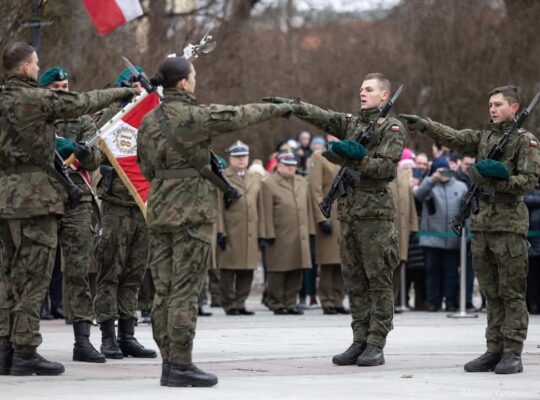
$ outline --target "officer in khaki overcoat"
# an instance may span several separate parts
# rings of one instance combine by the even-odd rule
[[[318,205],[329,190],[341,166],[331,163],[322,156],[322,150],[316,150],[307,162],[308,172],[308,179],[310,187],[314,217],[317,224],[316,253],[316,259],[320,269],[318,291],[323,311],[325,315],[339,314],[347,314],[351,312],[343,307],[343,301],[345,293],[339,250],[338,239],[340,226],[337,217],[337,202],[334,202],[331,218],[327,220],[320,210]],[[329,140],[337,140],[332,136],[328,135]]]
[[[270,309],[277,315],[290,314],[296,315],[303,314],[302,310],[296,306],[297,295],[301,287],[302,277],[302,270],[311,268],[311,258],[309,244],[309,236],[315,234],[315,230],[311,196],[308,183],[306,179],[296,174],[297,160],[291,152],[278,154],[277,171],[269,178],[262,183],[262,189],[264,205],[265,234],[267,245],[267,266],[268,270],[267,285],[267,303]]]
[[[263,206],[260,175],[253,173],[247,172],[249,161],[249,146],[238,140],[227,149],[229,156],[229,167],[224,172],[228,180],[243,193],[242,197],[227,210],[224,210],[223,201],[219,202],[217,261],[220,272],[221,303],[227,315],[254,315],[253,311],[246,310],[245,302],[249,295],[253,278],[253,273],[259,264],[259,255],[258,238],[263,237],[264,226],[260,217],[263,212]]]

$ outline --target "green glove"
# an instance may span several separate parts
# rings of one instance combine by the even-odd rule
[[[479,161],[476,165],[476,168],[481,175],[488,178],[493,178],[500,179],[504,180],[509,178],[510,174],[508,167],[504,163],[494,160],[487,159]]]
[[[487,186],[489,182],[489,180],[481,174],[478,170],[475,165],[472,165],[467,168],[467,171],[468,175],[472,182],[478,186],[482,187],[483,186]]]
[[[339,155],[339,156],[348,160],[352,160],[359,161],[363,159],[367,155],[367,151],[365,147],[359,143],[351,140],[346,140],[339,142],[328,142],[328,149]]]
[[[429,123],[427,120],[415,115],[400,114],[399,117],[400,118],[405,121],[409,130],[415,130],[423,132],[428,127]]]
[[[321,155],[325,158],[332,163],[337,165],[344,166],[347,162],[347,160],[343,158],[334,152],[330,150],[324,150]]]
[[[75,141],[61,137],[57,137],[56,140],[56,149],[59,153],[63,159],[66,159],[73,154],[74,151],[77,146],[77,144]]]

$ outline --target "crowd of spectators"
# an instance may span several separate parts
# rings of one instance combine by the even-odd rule
[[[396,225],[400,238],[400,258],[405,270],[406,307],[421,311],[435,312],[439,311],[456,312],[459,306],[459,286],[461,241],[450,228],[449,221],[460,210],[470,185],[467,168],[476,162],[474,158],[451,152],[446,147],[433,145],[431,155],[416,152],[407,146],[399,163],[397,177],[390,186],[396,201]],[[313,136],[305,130],[295,138],[281,142],[267,160],[253,159],[247,172],[259,174],[263,181],[277,172],[280,156],[291,153],[296,159],[296,175],[308,178],[310,157],[315,153],[323,150],[329,137]],[[530,224],[529,238],[530,242],[527,305],[530,313],[540,315],[540,184],[524,198],[529,211]],[[317,261],[317,237],[310,231],[309,242],[311,268],[302,268],[301,288],[298,294],[298,307],[318,306],[321,269]],[[486,306],[483,295],[473,305],[474,273],[469,234],[467,244],[466,308],[468,312],[480,311]],[[43,314],[61,318],[61,294],[51,291],[44,303]],[[400,305],[400,273],[396,270],[394,282],[396,298],[396,306]],[[217,297],[212,291],[212,304],[219,304]],[[265,267],[264,248],[262,250],[262,262]],[[324,230],[325,226],[319,226],[317,232]],[[322,305],[325,313],[332,313]],[[345,310],[340,304],[337,309]]]

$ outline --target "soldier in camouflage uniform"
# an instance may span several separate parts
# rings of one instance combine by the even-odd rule
[[[324,151],[323,156],[333,162],[347,167],[354,177],[358,178],[355,185],[347,189],[347,195],[339,200],[338,215],[340,222],[340,250],[344,280],[350,298],[352,318],[353,342],[346,351],[333,357],[333,364],[371,366],[385,364],[383,352],[387,335],[392,328],[394,304],[392,284],[393,271],[399,263],[397,237],[394,221],[395,205],[388,185],[397,175],[397,163],[400,159],[404,146],[406,131],[399,120],[392,118],[378,119],[376,131],[364,148],[352,142],[360,136],[367,124],[378,116],[379,109],[390,97],[390,82],[380,73],[366,75],[360,89],[361,112],[357,117],[320,108],[304,102],[293,102],[297,117],[318,127],[324,131],[344,140],[343,144],[363,153],[354,159],[348,159],[330,150]],[[281,102],[290,100],[268,97],[268,101]]]
[[[152,83],[164,86],[163,112],[169,117],[169,132],[177,138],[178,150],[172,147],[159,123],[160,109],[153,110],[144,118],[138,134],[138,157],[142,172],[152,184],[148,197],[147,219],[150,232],[149,262],[156,287],[156,295],[152,315],[153,333],[163,358],[161,385],[170,386],[214,386],[217,382],[217,376],[200,371],[192,362],[192,348],[198,309],[198,298],[210,262],[212,237],[218,208],[216,187],[200,175],[190,162],[206,166],[210,161],[211,138],[274,118],[291,115],[292,109],[287,105],[252,104],[240,106],[211,105],[206,107],[199,105],[193,93],[195,88],[195,71],[189,60],[179,57],[165,59]],[[188,160],[179,153],[185,148],[192,156]]]
[[[520,99],[515,87],[505,86],[494,89],[490,94],[489,107],[491,123],[488,129],[469,129],[457,130],[431,120],[412,115],[403,115],[410,128],[422,131],[441,144],[476,158],[477,164],[468,168],[468,173],[473,183],[479,186],[486,194],[481,195],[479,203],[479,213],[472,216],[472,248],[473,262],[480,286],[487,299],[488,325],[486,331],[487,352],[463,366],[467,372],[481,372],[494,371],[501,374],[511,374],[523,371],[521,355],[528,328],[528,316],[526,306],[526,277],[528,269],[527,249],[528,212],[523,200],[523,195],[533,189],[540,176],[540,156],[537,139],[529,132],[523,129],[512,135],[499,162],[486,160],[488,154],[498,142],[503,134],[512,128],[512,119],[519,109]],[[507,170],[507,177],[494,173],[497,167]]]
[[[75,154],[78,162],[77,170],[69,169],[71,178],[81,189],[84,194],[80,202],[76,207],[66,209],[64,216],[59,223],[59,235],[64,263],[64,303],[71,316],[75,339],[73,354],[73,361],[96,362],[101,363],[105,362],[105,357],[96,350],[89,341],[90,329],[94,317],[93,302],[91,294],[88,273],[93,257],[93,246],[94,234],[92,230],[92,195],[88,171],[94,171],[100,166],[102,155],[98,148],[85,146],[83,142],[93,137],[97,130],[94,120],[88,114],[80,117],[66,120],[58,120],[54,122],[55,135],[67,139],[61,144],[66,156]],[[54,67],[45,71],[40,77],[38,82],[39,86],[49,89],[69,91],[68,73],[63,67]]]
[[[157,358],[156,352],[141,345],[134,336],[135,324],[137,320],[137,303],[138,291],[143,281],[147,265],[148,232],[144,216],[128,190],[106,159],[101,167],[102,179],[98,187],[98,193],[102,203],[102,230],[96,249],[96,258],[98,269],[96,297],[95,301],[96,319],[102,332],[102,344],[100,349],[106,358],[119,359],[129,356],[140,358]],[[116,79],[115,86],[128,86],[140,91],[140,82],[134,82],[130,71],[124,69]],[[118,113],[127,103],[115,103],[104,111],[98,123],[98,127],[102,126]],[[115,320],[118,320],[118,342],[115,331]]]
[[[54,263],[57,241],[57,218],[64,213],[64,204],[67,192],[54,175],[49,175],[46,165],[54,166],[55,142],[54,121],[63,118],[74,118],[97,111],[113,102],[132,97],[136,93],[131,89],[113,89],[94,91],[82,94],[46,90],[37,88],[38,59],[35,49],[25,43],[17,42],[7,46],[3,54],[3,66],[8,76],[0,98],[0,209],[0,374],[25,375],[57,375],[64,372],[64,365],[46,360],[35,351],[42,341],[39,331],[40,308],[49,283]],[[32,151],[24,151],[31,146]]]

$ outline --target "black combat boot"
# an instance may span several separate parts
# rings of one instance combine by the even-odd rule
[[[73,322],[73,327],[75,339],[73,354],[73,361],[77,361],[97,363],[105,363],[105,356],[97,351],[89,341],[91,323],[86,321]]]
[[[6,339],[0,342],[0,375],[9,375],[12,363],[13,355],[13,348],[10,342]]]
[[[160,385],[163,386],[167,386],[167,384],[169,376],[170,367],[171,365],[169,361],[165,360],[163,360],[162,365],[162,372],[160,380]]]
[[[218,382],[218,378],[213,374],[202,371],[192,364],[186,366],[170,363],[168,378],[164,386],[179,387],[184,387],[188,386],[199,387],[210,387],[216,385]]]
[[[496,365],[501,361],[502,355],[498,353],[487,352],[475,359],[465,364],[464,367],[465,371],[470,372],[487,372],[494,371]]]
[[[100,328],[102,332],[102,343],[100,349],[101,353],[108,359],[123,359],[122,351],[120,349],[116,340],[115,326],[115,321],[111,319],[101,323]]]
[[[504,353],[501,360],[497,364],[495,367],[495,374],[514,374],[523,372],[523,367],[522,362],[521,355],[514,353]]]
[[[120,319],[118,322],[118,344],[124,357],[131,356],[138,358],[156,358],[157,354],[154,350],[148,349],[141,345],[134,336],[134,332],[135,320],[131,319]]]
[[[349,348],[342,353],[335,355],[332,360],[333,364],[338,365],[355,365],[358,357],[364,350],[366,346],[366,341],[353,341]]]
[[[61,363],[48,361],[33,350],[35,352],[27,352],[21,353],[14,351],[11,369],[11,375],[18,376],[45,375],[59,375],[65,372],[65,368]]]
[[[357,358],[356,363],[359,366],[376,366],[385,364],[384,354],[382,349],[374,345],[368,343],[363,353]]]

